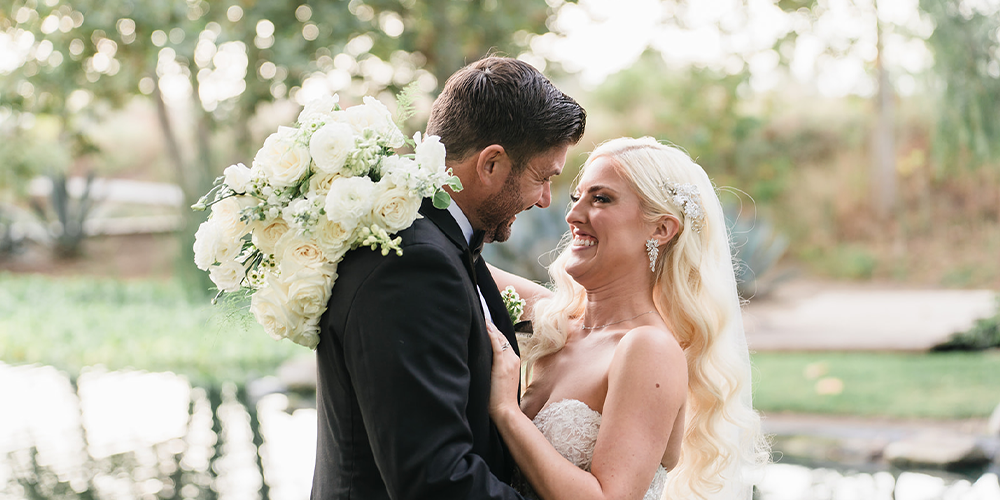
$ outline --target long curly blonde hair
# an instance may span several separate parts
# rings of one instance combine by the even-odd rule
[[[582,168],[581,173],[598,158],[608,158],[640,198],[643,215],[651,223],[665,216],[677,217],[681,226],[677,236],[662,248],[655,263],[656,280],[651,291],[655,307],[684,350],[688,369],[688,404],[681,460],[671,472],[664,498],[705,498],[750,499],[751,480],[746,473],[769,461],[769,447],[760,430],[760,417],[752,408],[750,397],[750,367],[745,342],[725,219],[715,189],[704,170],[682,151],[647,137],[639,139],[624,138],[607,141],[594,150]],[[536,361],[565,347],[569,325],[585,313],[586,291],[564,271],[569,255],[568,234],[563,240],[563,250],[548,269],[555,293],[534,306],[533,335],[525,341],[521,353],[529,381]],[[686,220],[684,211],[667,192],[667,187],[693,183],[699,192],[704,221]]]

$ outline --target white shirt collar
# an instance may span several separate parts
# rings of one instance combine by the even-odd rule
[[[447,210],[457,222],[466,240],[467,244],[470,242],[474,231],[470,221],[459,206],[453,201],[448,207]]]

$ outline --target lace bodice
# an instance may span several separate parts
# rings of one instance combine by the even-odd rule
[[[563,399],[547,406],[537,413],[533,422],[546,438],[561,455],[582,469],[590,472],[596,442],[601,421],[601,414],[591,408],[581,401],[573,399]],[[642,500],[660,500],[667,478],[667,471],[659,465],[655,477]],[[519,481],[515,485],[530,499],[538,498],[525,482]]]

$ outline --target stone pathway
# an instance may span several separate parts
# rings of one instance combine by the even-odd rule
[[[997,309],[996,292],[989,290],[914,290],[888,286],[801,281],[787,283],[777,289],[772,296],[750,301],[744,311],[744,321],[749,346],[757,351],[792,350],[872,350],[923,351],[946,340],[954,333],[967,330],[979,319],[994,315]]]

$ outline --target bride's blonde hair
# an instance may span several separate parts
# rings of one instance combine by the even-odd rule
[[[685,432],[680,463],[670,472],[665,498],[708,498],[718,494],[722,498],[749,498],[749,480],[743,472],[768,461],[768,447],[760,431],[760,419],[750,403],[750,368],[744,342],[728,234],[722,208],[708,175],[685,152],[647,137],[639,139],[624,138],[607,141],[594,150],[582,168],[581,173],[598,158],[610,159],[641,200],[642,214],[651,223],[669,215],[677,218],[682,225],[676,237],[662,248],[655,263],[656,280],[651,293],[656,308],[684,350],[688,368],[688,395]],[[570,322],[584,315],[587,292],[564,271],[570,252],[565,247],[549,268],[555,294],[534,306],[533,335],[525,341],[521,353],[529,381],[536,361],[564,347]],[[667,188],[692,183],[699,191],[704,220],[689,220]]]

